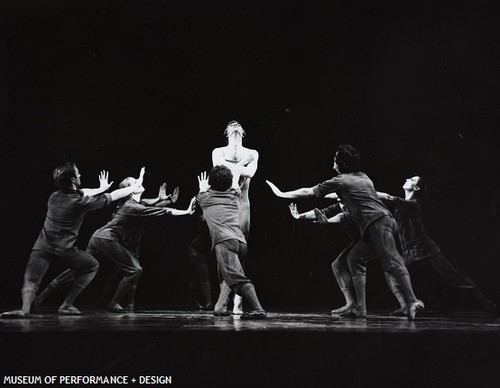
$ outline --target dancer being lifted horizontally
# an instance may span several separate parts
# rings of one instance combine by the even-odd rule
[[[222,165],[230,168],[235,164],[242,168],[239,183],[242,195],[240,211],[240,229],[248,242],[250,227],[250,210],[249,191],[251,178],[254,176],[257,170],[259,154],[256,150],[247,148],[242,145],[244,138],[246,134],[241,125],[236,121],[230,121],[224,132],[228,142],[227,146],[214,149],[212,153],[212,158],[213,166]],[[241,314],[243,311],[240,297],[235,294],[233,314]],[[225,297],[229,290],[224,284],[220,292],[219,299]],[[241,262],[242,266],[245,267],[245,263]]]
[[[216,166],[211,169],[208,179],[205,172],[198,177],[200,191],[197,197],[209,229],[212,245],[216,255],[220,283],[224,281],[230,289],[240,296],[244,296],[250,306],[250,311],[241,315],[242,319],[259,319],[266,318],[266,314],[259,302],[252,282],[247,278],[241,265],[240,259],[244,259],[247,251],[246,239],[241,230],[239,221],[240,211],[241,193],[238,182],[239,176],[239,166],[235,165],[231,170],[225,166]],[[219,299],[214,310],[215,316],[229,315],[224,300]]]
[[[346,206],[360,230],[361,239],[356,244],[349,253],[347,259],[352,276],[357,302],[344,316],[359,317],[366,317],[366,276],[364,258],[376,253],[380,259],[384,270],[394,276],[404,295],[408,307],[408,319],[413,320],[419,310],[423,309],[423,303],[415,297],[409,274],[399,253],[396,246],[397,231],[396,222],[375,191],[373,183],[368,176],[359,170],[361,158],[358,152],[351,145],[340,145],[334,157],[334,169],[340,174],[330,179],[313,187],[302,188],[282,193],[272,182],[267,182],[277,197],[295,199],[315,196],[322,197],[334,191]]]
[[[416,288],[421,287],[430,301],[435,301],[438,308],[442,302],[437,301],[431,291],[432,287],[428,287],[428,280],[423,272],[427,266],[435,271],[449,284],[453,287],[461,289],[468,289],[485,310],[492,312],[496,310],[495,303],[487,299],[476,284],[469,278],[463,275],[457,268],[452,265],[442,253],[438,245],[430,238],[422,221],[422,198],[427,198],[427,190],[424,179],[419,175],[406,179],[402,187],[405,195],[404,199],[384,193],[377,193],[385,201],[392,212],[396,220],[402,248],[402,255],[411,274]],[[406,313],[407,307],[405,299],[396,295],[401,291],[392,277],[388,279],[401,307],[393,313],[401,315]]]
[[[59,314],[66,315],[78,315],[82,313],[73,304],[76,298],[93,279],[99,267],[98,261],[91,255],[77,248],[76,244],[80,228],[86,213],[104,207],[112,202],[125,197],[130,194],[142,184],[144,170],[142,169],[139,177],[133,186],[116,190],[110,193],[101,194],[111,186],[112,182],[108,184],[108,172],[102,171],[99,177],[100,185],[99,189],[80,189],[81,183],[81,175],[75,163],[66,162],[55,169],[53,173],[54,184],[59,189],[50,195],[47,206],[47,213],[43,227],[33,248],[26,268],[22,290],[22,309],[1,314],[1,318],[29,318],[31,307],[36,295],[40,282],[53,261],[60,261],[73,270],[75,275],[69,292],[59,309]]]

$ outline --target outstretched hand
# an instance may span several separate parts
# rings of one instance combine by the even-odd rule
[[[293,203],[290,203],[289,207],[290,211],[291,214],[294,219],[298,220],[300,217],[300,215],[297,209],[297,205]]]
[[[312,222],[314,223],[325,224],[329,223],[328,220],[327,216],[325,215],[324,211],[320,210],[321,209],[314,208],[314,212],[316,217],[316,220]]]
[[[278,189],[278,187],[270,181],[266,180],[266,182],[270,187],[273,192],[276,196],[281,197],[282,193],[282,191]]]
[[[136,181],[136,185],[139,186],[141,186],[143,183],[145,172],[145,167],[142,167],[140,171],[139,177]]]
[[[188,210],[189,214],[190,215],[191,215],[195,212],[196,208],[196,197],[193,197],[191,200],[187,210]]]
[[[161,185],[160,186],[158,194],[158,197],[160,201],[167,200],[170,196],[169,197],[166,193],[167,184],[165,183],[164,183]]]
[[[199,187],[199,191],[202,192],[208,191],[208,190],[210,187],[208,180],[207,174],[206,172],[202,172],[198,177]]]
[[[102,170],[99,175],[99,179],[100,185],[99,189],[103,191],[105,191],[109,189],[113,183],[113,181],[109,183],[108,182],[109,176],[109,172],[104,170]]]
[[[177,188],[174,188],[173,192],[170,196],[170,199],[172,203],[175,203],[177,200],[179,196],[179,187],[175,187]]]

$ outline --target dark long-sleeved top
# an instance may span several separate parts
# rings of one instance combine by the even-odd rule
[[[212,244],[212,249],[220,242],[232,239],[236,239],[246,244],[246,240],[240,228],[240,203],[242,194],[240,190],[232,189],[225,191],[218,191],[210,189],[208,191],[199,193],[197,197],[199,203],[203,211],[203,215],[207,223],[210,233]]]
[[[65,191],[59,190],[50,195],[47,205],[47,213],[42,230],[41,230],[38,238],[33,247],[34,250],[41,250],[58,255],[68,256],[76,253],[77,248],[75,244],[77,240],[79,231],[86,213],[98,209],[103,208],[111,202],[111,197],[108,193],[92,196],[84,196],[82,190],[69,190]]]
[[[434,255],[440,252],[439,246],[430,238],[422,221],[421,211],[421,207],[417,200],[407,200],[397,197],[392,197],[389,199],[383,199],[393,213],[397,223],[400,243],[401,243],[402,255],[407,264],[411,262],[424,259]]]
[[[121,206],[117,208],[112,218],[106,225],[95,231],[92,237],[116,241],[132,252],[138,257],[144,226],[145,219],[152,216],[161,216],[167,214],[168,209],[163,207],[146,206],[130,198]]]
[[[367,227],[374,221],[383,216],[392,216],[391,214],[375,191],[373,183],[369,177],[362,172],[340,174],[313,187],[314,194],[318,197],[322,197],[330,193],[335,192],[342,201],[342,203],[346,205],[353,220],[358,226],[360,230],[360,234],[363,235]]]

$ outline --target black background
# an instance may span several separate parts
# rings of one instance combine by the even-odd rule
[[[0,9],[0,104],[2,195],[0,305],[19,304],[23,273],[31,249],[44,220],[48,195],[53,191],[51,172],[61,161],[72,160],[79,165],[84,187],[97,187],[99,170],[108,169],[116,186],[124,177],[137,174],[141,166],[146,166],[146,196],[155,197],[159,184],[166,181],[170,190],[180,185],[179,208],[184,208],[197,190],[196,174],[211,167],[211,149],[225,144],[223,131],[228,121],[237,119],[247,131],[246,146],[260,151],[259,167],[251,185],[252,221],[247,270],[265,307],[308,308],[332,308],[343,301],[330,270],[330,263],[348,241],[338,228],[291,222],[286,201],[274,197],[264,181],[268,178],[284,189],[311,186],[332,176],[333,152],[344,141],[361,150],[364,168],[379,190],[401,195],[404,178],[418,172],[432,183],[433,216],[428,221],[430,232],[447,256],[496,300],[500,294],[499,229],[497,209],[499,205],[498,137],[500,87],[498,33],[498,8],[495,1],[386,2],[338,1],[140,1],[23,1],[3,2]],[[142,258],[144,273],[136,296],[138,305],[185,304],[190,267],[185,247],[196,234],[195,218],[174,217],[152,221],[147,229]],[[369,266],[368,308],[390,308],[396,305],[383,281],[379,264]],[[108,221],[112,207],[87,215],[80,234],[80,246],[84,248],[93,231]],[[94,303],[107,269],[107,265],[80,298],[81,305]],[[327,204],[318,200],[298,201],[300,211]],[[44,283],[63,269],[54,265]],[[59,294],[47,302],[56,304],[64,296]]]

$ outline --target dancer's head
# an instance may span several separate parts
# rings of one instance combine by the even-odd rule
[[[135,184],[137,180],[135,178],[131,177],[126,177],[128,178],[123,179],[121,183],[119,184],[119,188],[122,188],[129,187]],[[141,185],[137,187],[137,188],[134,192],[127,197],[127,199],[134,195],[141,195],[145,190],[145,188]]]
[[[405,191],[409,191],[416,192],[420,190],[420,183],[421,177],[417,175],[406,179],[405,182],[402,187]]]
[[[355,148],[347,144],[343,144],[339,146],[334,159],[334,169],[340,173],[350,173],[359,171],[359,167],[361,162],[361,158],[359,152]]]
[[[54,169],[53,174],[53,178],[55,186],[59,189],[63,190],[67,190],[73,188],[77,188],[81,186],[81,176],[77,167],[75,163],[71,162],[65,162]]]
[[[226,191],[231,188],[233,179],[233,175],[231,171],[228,167],[221,165],[217,165],[212,168],[209,174],[209,179],[208,181],[211,189],[219,191]]]
[[[406,179],[402,187],[405,191],[411,193],[411,197],[422,201],[429,202],[427,186],[425,178],[419,175],[416,175]]]
[[[239,134],[242,138],[245,137],[246,133],[242,127],[237,121],[233,120],[228,123],[224,131],[224,136],[229,137],[234,133],[235,133]]]

